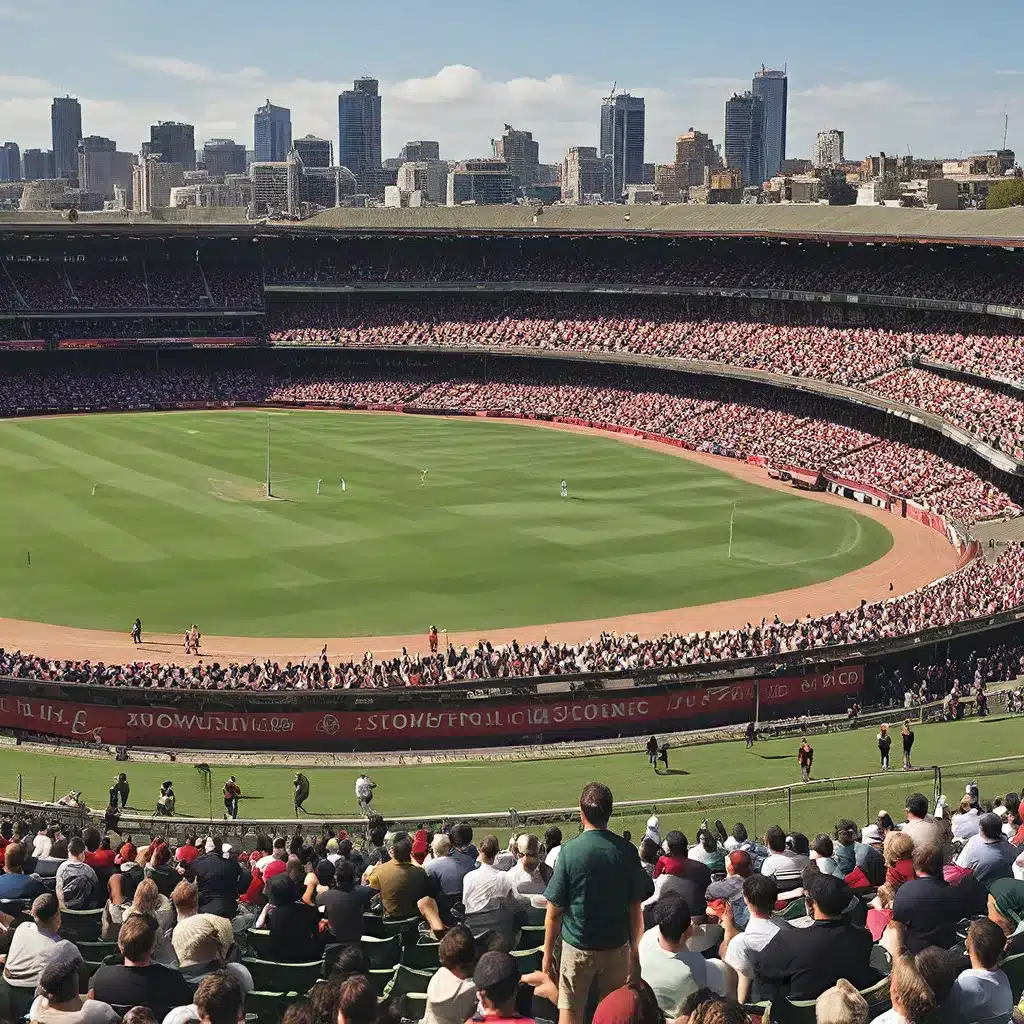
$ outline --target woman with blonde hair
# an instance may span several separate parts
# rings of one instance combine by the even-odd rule
[[[954,838],[961,840],[965,842],[980,832],[980,810],[975,806],[970,794],[965,794],[961,800],[956,813],[952,817],[952,830]]]
[[[890,1010],[875,1019],[876,1024],[926,1024],[937,1007],[938,1002],[932,989],[918,969],[913,957],[905,953],[894,958],[890,979],[890,999],[892,1006]]]
[[[157,940],[152,956],[153,961],[162,965],[176,967],[177,959],[171,943],[171,935],[176,922],[175,911],[169,899],[160,892],[155,881],[148,878],[140,882],[136,889],[132,903],[124,916],[124,921],[136,914],[148,914],[154,917],[158,924]]]
[[[886,868],[886,883],[895,891],[905,882],[913,880],[915,876],[912,857],[915,843],[909,834],[899,831],[888,833],[885,838],[882,849]]]

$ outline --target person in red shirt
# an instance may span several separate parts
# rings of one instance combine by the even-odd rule
[[[520,969],[514,958],[508,953],[497,950],[485,952],[479,959],[473,973],[473,980],[480,998],[481,1013],[470,1019],[478,1022],[482,1021],[488,1024],[504,1024],[509,1021],[523,1024],[534,1019],[520,1016],[517,1011],[516,1003],[520,982]]]
[[[111,871],[114,867],[116,854],[112,849],[102,849],[102,837],[97,829],[91,827],[84,830],[82,837],[86,847],[84,862],[96,871]]]
[[[430,653],[435,655],[438,651],[438,645],[439,641],[437,627],[432,625],[428,634],[428,640]]]
[[[177,863],[182,864],[189,865],[200,855],[200,851],[197,845],[197,838],[194,833],[186,833],[183,845],[177,848],[175,852],[175,859]]]

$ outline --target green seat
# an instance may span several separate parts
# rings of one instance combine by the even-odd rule
[[[427,970],[436,971],[440,966],[438,942],[422,942],[416,943],[407,943],[402,951],[401,962],[404,966],[417,970]]]
[[[417,993],[425,995],[428,984],[434,972],[414,970],[403,965],[399,965],[396,969],[394,978],[386,994],[390,1000],[394,1000],[412,993]]]
[[[384,937],[397,936],[406,936],[415,941],[422,918],[417,916],[408,918],[385,918],[382,922],[383,933]]]
[[[382,938],[386,936],[382,916],[375,914],[364,913],[361,931],[362,935]]]
[[[872,1020],[891,1009],[890,990],[890,978],[885,976],[873,986],[859,991],[868,1005],[868,1019]]]
[[[541,970],[543,949],[534,949],[532,950],[518,950],[512,951],[511,955],[515,958],[519,966],[521,975],[524,975]]]
[[[786,998],[774,1000],[770,1003],[762,1020],[771,1024],[816,1024],[816,1000],[792,1001]]]
[[[516,950],[531,950],[543,947],[545,929],[543,925],[527,925],[522,928],[516,946]]]
[[[386,938],[365,935],[361,937],[360,945],[372,969],[392,968],[399,963],[402,956],[402,941],[400,935],[396,934]]]
[[[779,917],[784,920],[790,921],[806,915],[806,902],[802,897],[791,901],[782,911],[777,912],[774,916]]]
[[[260,1024],[278,1024],[289,1001],[288,997],[280,993],[275,992],[253,991],[245,996],[245,1011],[247,1019],[254,1015]]]
[[[260,929],[250,928],[245,931],[244,935],[253,956],[258,959],[267,959],[270,942],[270,933],[268,929]]]
[[[288,964],[251,958],[247,958],[242,961],[252,975],[255,989],[265,993],[275,993],[279,995],[304,995],[322,975],[323,960],[298,964]]]
[[[540,908],[530,905],[525,908],[526,921],[528,926],[532,927],[544,924],[546,915],[546,908],[542,907]]]
[[[404,995],[403,1019],[413,1021],[422,1021],[425,1015],[427,996],[425,992],[411,992]]]
[[[1024,994],[1024,952],[1005,958],[1000,965],[1009,981],[1013,995],[1013,1000],[1015,1005],[1019,1002]]]
[[[387,988],[393,980],[395,975],[395,968],[389,968],[385,969],[371,969],[368,975],[374,991],[378,998],[383,997]]]
[[[83,995],[87,994],[90,988],[91,976],[103,965],[97,961],[85,961],[79,968],[79,992]]]
[[[87,962],[102,963],[107,957],[120,956],[120,952],[117,942],[96,941],[96,942],[80,941],[76,944],[83,957]]]
[[[61,919],[60,938],[67,939],[76,943],[81,941],[94,942],[100,940],[101,921],[103,909],[77,911],[66,909],[61,909]]]

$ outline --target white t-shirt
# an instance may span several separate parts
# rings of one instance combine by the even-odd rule
[[[1009,1018],[1013,1008],[1012,990],[1007,977],[1002,970],[971,969],[961,972],[954,984],[946,1004],[949,1008],[950,1018],[970,1024],[970,1022],[986,1021],[992,1018]]]
[[[476,913],[499,906],[517,902],[514,887],[509,872],[500,871],[492,865],[481,863],[476,870],[470,871],[463,880],[463,901],[466,913]]]
[[[508,876],[516,892],[522,895],[530,895],[543,894],[547,886],[538,868],[531,873],[526,871],[521,861],[509,870]]]
[[[360,776],[357,780],[355,786],[355,794],[358,799],[368,799],[372,794],[372,786],[368,777],[364,776]]]
[[[44,833],[39,833],[34,837],[32,855],[36,859],[49,857],[52,849],[53,842],[51,838]]]
[[[761,953],[772,939],[782,929],[776,921],[751,916],[745,930],[731,940],[726,950],[725,963],[730,966],[739,974],[749,979],[755,979]]]
[[[773,876],[777,879],[796,880],[796,885],[800,886],[800,876],[802,871],[809,863],[809,857],[787,850],[782,853],[770,853],[761,866],[761,874]]]
[[[978,834],[980,826],[980,815],[976,809],[972,809],[966,812],[954,814],[952,818],[952,829],[954,837],[962,839],[968,839]]]
[[[545,859],[546,864],[553,869],[555,868],[561,849],[561,844],[548,852]]]
[[[642,979],[650,985],[655,994],[660,1008],[669,1020],[674,1020],[680,1016],[683,1003],[699,987],[689,966],[672,951],[664,949],[660,943],[660,929],[655,927],[645,932],[639,943],[638,948]]]

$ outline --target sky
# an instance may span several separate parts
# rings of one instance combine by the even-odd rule
[[[144,0],[0,0],[0,142],[49,149],[51,97],[68,93],[82,100],[84,133],[114,138],[120,150],[136,152],[157,119],[195,123],[197,147],[211,137],[230,137],[252,148],[253,112],[266,99],[292,110],[293,137],[311,133],[337,141],[337,94],[361,74],[379,78],[382,87],[383,156],[394,156],[407,139],[437,139],[444,159],[486,156],[505,123],[534,132],[543,162],[557,162],[570,145],[597,145],[600,102],[613,86],[646,98],[648,162],[671,162],[676,135],[696,127],[722,142],[725,100],[746,87],[761,64],[789,69],[789,157],[810,157],[818,130],[843,129],[848,160],[879,152],[949,157],[1001,147],[1005,113],[1009,115],[1008,146],[1024,151],[1024,51],[1024,3],[1001,6],[998,18],[976,18],[961,2],[833,4],[795,0],[781,6],[746,0],[692,3],[652,0],[569,4],[528,0],[433,5],[396,0],[382,4],[311,0],[174,0],[174,4]]]

